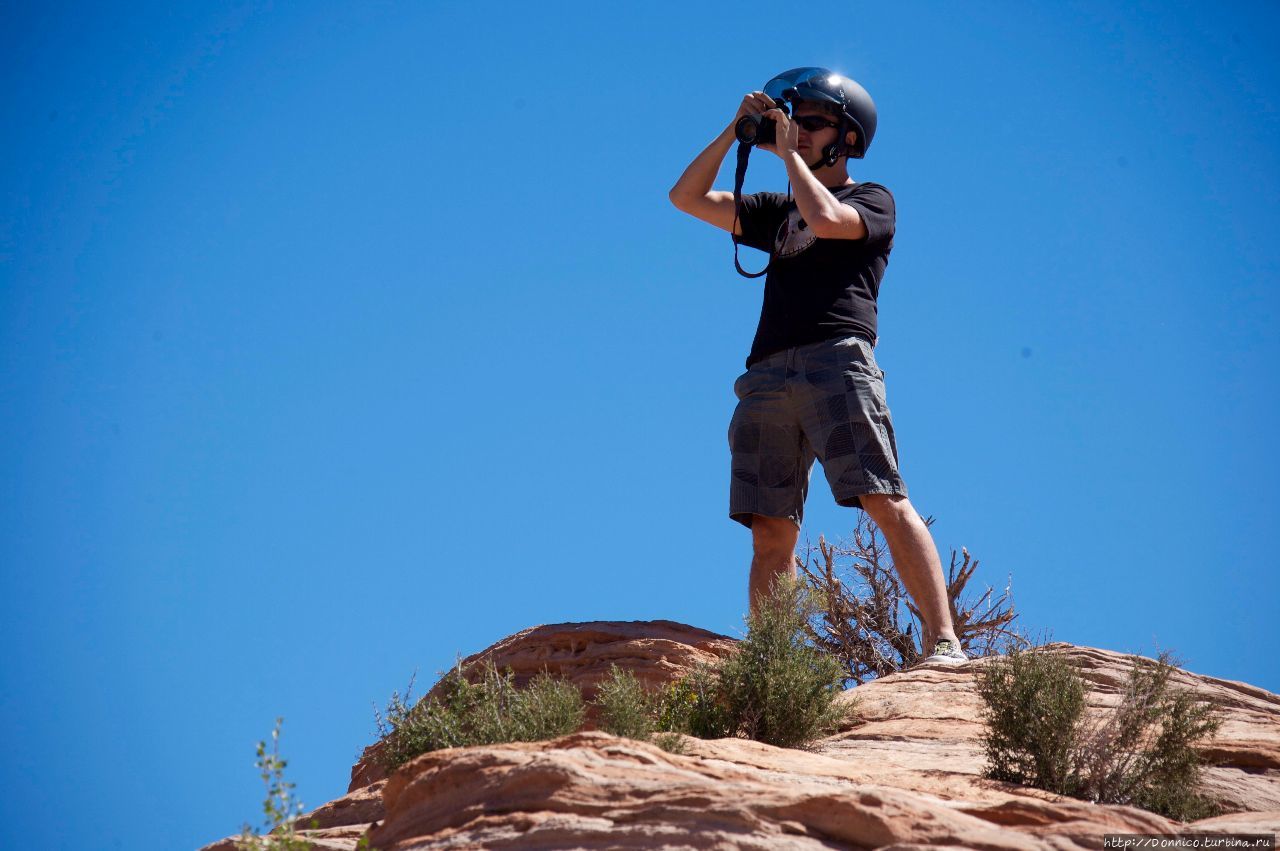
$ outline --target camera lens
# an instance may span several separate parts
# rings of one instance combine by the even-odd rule
[[[766,118],[762,115],[749,115],[741,117],[735,126],[735,134],[737,139],[745,145],[757,145],[762,144],[771,145],[776,143],[776,122],[771,118]]]

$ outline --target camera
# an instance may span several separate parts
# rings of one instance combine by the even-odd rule
[[[745,115],[738,120],[735,126],[735,135],[738,141],[748,146],[763,144],[771,145],[776,143],[776,123],[774,119],[766,118],[763,114]],[[790,114],[786,101],[773,96],[772,100],[775,106],[786,114]]]
[[[739,119],[735,126],[735,135],[738,141],[746,145],[775,144],[776,140],[776,123],[773,119],[758,115],[746,115]]]

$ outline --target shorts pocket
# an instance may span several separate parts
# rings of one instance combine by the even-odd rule
[[[736,397],[741,400],[755,393],[781,391],[785,382],[785,364],[773,365],[762,367],[757,363],[736,379],[734,385],[734,392]]]
[[[866,353],[855,350],[850,352],[849,356],[844,365],[846,371],[872,379],[877,380],[883,379],[883,373],[879,368],[873,357]]]

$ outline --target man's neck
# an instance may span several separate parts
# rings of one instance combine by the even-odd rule
[[[829,188],[846,185],[853,182],[847,173],[846,160],[842,157],[834,166],[824,166],[815,169],[811,167],[811,171],[822,186]]]

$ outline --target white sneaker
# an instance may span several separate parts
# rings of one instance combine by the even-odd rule
[[[936,643],[932,655],[923,660],[922,663],[939,662],[947,664],[959,664],[968,660],[967,656],[956,643],[946,639],[939,639]]]

